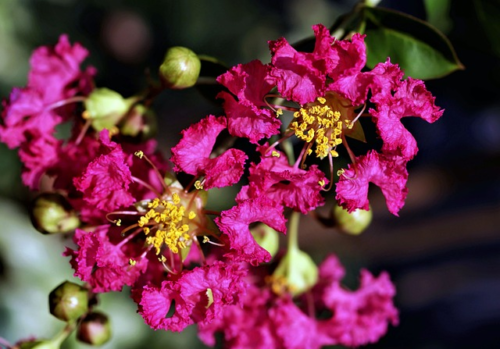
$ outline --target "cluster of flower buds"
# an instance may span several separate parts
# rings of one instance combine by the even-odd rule
[[[19,147],[19,156],[24,165],[22,180],[29,188],[43,192],[34,202],[32,219],[36,227],[44,233],[66,233],[75,229],[72,246],[65,249],[76,276],[87,284],[84,293],[97,294],[131,287],[131,295],[146,323],[154,329],[178,331],[197,323],[200,337],[207,345],[215,345],[215,333],[222,333],[226,348],[318,348],[328,345],[357,346],[376,342],[399,317],[392,301],[396,291],[386,272],[376,277],[363,269],[358,290],[350,291],[340,283],[345,271],[336,257],[330,254],[319,266],[298,245],[299,217],[325,204],[325,196],[336,182],[336,198],[340,206],[333,209],[331,221],[348,234],[360,234],[371,221],[368,198],[368,183],[380,186],[390,212],[397,215],[406,198],[407,162],[417,154],[416,141],[400,122],[401,117],[416,116],[433,123],[442,113],[421,80],[403,79],[403,72],[388,60],[365,72],[366,59],[364,36],[356,34],[349,40],[335,40],[325,26],[315,25],[316,42],[313,52],[298,52],[283,38],[269,43],[272,59],[268,65],[256,60],[233,67],[216,79],[226,89],[216,97],[223,101],[225,116],[210,115],[182,131],[181,141],[171,149],[172,172],[151,138],[156,127],[150,101],[164,88],[179,89],[195,85],[200,71],[200,60],[192,51],[178,46],[169,50],[159,70],[161,84],[128,99],[116,92],[93,85],[94,68],[79,68],[88,51],[78,44],[71,45],[63,35],[55,47],[41,47],[33,53],[27,87],[14,90],[4,106],[0,128],[0,140],[12,148]],[[107,323],[101,313],[88,313],[87,309],[67,309],[67,302],[57,289],[50,299],[61,299],[50,309],[54,315],[67,321],[82,317],[77,338],[88,338],[87,343],[101,344],[110,332],[100,326],[105,335],[92,335],[96,323]],[[206,208],[209,189],[238,185],[244,175],[246,183],[235,197],[236,205],[218,213]],[[347,144],[352,140],[365,141],[360,119],[371,118],[383,143],[382,148],[357,156]],[[245,138],[254,145],[258,160],[249,162],[249,155],[240,149],[216,146],[217,137],[225,129],[232,138]],[[56,127],[64,122],[72,122],[72,133],[65,139],[56,138]],[[345,154],[353,163],[334,173],[334,159]],[[317,164],[308,164],[308,157],[328,160],[326,175]],[[278,233],[288,234],[287,249],[278,252]],[[188,183],[181,183],[173,172],[189,175]],[[301,146],[296,157],[293,153],[292,142]]]

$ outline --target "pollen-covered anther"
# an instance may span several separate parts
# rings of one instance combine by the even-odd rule
[[[280,153],[274,150],[275,151],[272,151],[271,155],[274,157],[279,158],[281,156]]]
[[[199,180],[195,182],[194,185],[197,190],[201,190],[203,189],[203,185],[201,181],[199,181]]]
[[[143,228],[145,235],[147,235],[146,244],[151,245],[155,248],[155,252],[158,256],[165,245],[174,253],[178,253],[180,249],[186,248],[190,243],[192,238],[188,233],[189,229],[189,225],[184,222],[188,219],[193,220],[197,215],[192,211],[186,216],[186,208],[181,204],[181,200],[178,194],[174,193],[169,200],[161,200],[157,198],[148,203],[149,211],[143,216],[139,218],[138,225]]]
[[[141,159],[142,159],[144,155],[143,151],[137,151],[133,154],[136,156]]]
[[[283,115],[283,110],[280,108],[279,107],[276,111],[276,117],[278,117],[282,115]]]
[[[339,137],[342,133],[343,122],[340,119],[342,114],[338,111],[333,111],[327,103],[327,99],[323,97],[318,97],[316,103],[304,106],[298,111],[293,114],[296,120],[291,123],[289,127],[294,133],[296,137],[308,143],[315,142],[316,146],[315,151],[316,156],[322,158],[327,157],[333,148],[342,143],[342,139]]]

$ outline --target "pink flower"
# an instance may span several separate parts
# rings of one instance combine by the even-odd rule
[[[348,169],[343,172],[339,179],[336,190],[337,194],[336,198],[342,206],[351,212],[357,209],[369,210],[368,193],[368,187],[370,182],[381,188],[382,192],[386,199],[387,205],[390,212],[397,216],[399,211],[404,204],[407,193],[406,183],[408,175],[406,168],[407,160],[397,155],[388,155],[380,154],[374,151],[370,151],[367,155],[358,157],[355,165],[349,165]]]
[[[269,93],[273,86],[269,81],[269,67],[256,60],[249,63],[237,65],[224,74],[218,77],[217,81],[229,89],[230,92],[236,96],[238,100],[232,95],[224,91],[218,94],[217,98],[224,99],[224,109],[226,113],[228,121],[228,130],[231,135],[248,138],[251,142],[255,144],[264,137],[268,138],[279,133],[279,128],[281,123],[267,107],[264,98]]]
[[[121,207],[125,207],[130,205],[136,201],[129,191],[129,186],[132,181],[132,176],[129,167],[125,162],[126,156],[118,144],[110,140],[108,131],[106,129],[100,132],[101,147],[99,152],[101,155],[92,161],[87,167],[84,173],[79,177],[74,179],[74,184],[77,189],[82,192],[84,201],[92,208],[105,214]]]
[[[270,253],[258,245],[251,234],[249,229],[249,225],[254,222],[261,222],[280,232],[286,232],[285,219],[283,216],[283,207],[276,204],[265,198],[257,198],[240,202],[235,206],[229,210],[222,212],[220,217],[215,218],[216,223],[229,241],[229,247],[230,251],[225,256],[238,261],[245,261],[257,266],[260,262],[269,262],[271,258]]]
[[[398,325],[398,310],[394,307],[392,299],[396,293],[387,273],[383,273],[377,278],[373,277],[368,271],[362,269],[360,287],[355,291],[350,291],[343,288],[339,283],[334,281],[324,291],[322,299],[325,305],[333,314],[330,319],[317,321],[318,329],[324,345],[340,344],[350,347],[355,347],[376,342],[387,332],[389,322]]]
[[[287,99],[296,101],[301,104],[312,102],[319,96],[324,95],[325,89],[326,76],[332,72],[339,62],[339,57],[337,51],[331,47],[334,39],[330,34],[327,28],[320,24],[313,26],[316,38],[315,47],[313,53],[305,53],[296,51],[287,41],[285,38],[269,42],[269,46],[272,54],[272,66],[270,76],[274,78],[279,92]]]
[[[305,214],[309,211],[323,204],[324,200],[320,193],[324,185],[328,182],[323,173],[314,165],[310,166],[308,170],[299,169],[298,166],[290,166],[284,153],[278,152],[274,153],[280,157],[273,156],[263,157],[258,165],[251,163],[249,179],[250,185],[243,187],[237,198],[238,201],[265,196],[277,203],[292,208]]]
[[[130,259],[137,257],[140,254],[142,246],[126,245],[120,244],[121,236],[120,237],[121,229],[115,227],[111,228],[107,227],[101,227],[92,232],[87,232],[83,230],[77,229],[73,239],[78,246],[78,250],[74,250],[67,248],[63,255],[71,257],[70,263],[75,271],[74,275],[89,283],[93,292],[101,293],[111,291],[120,291],[124,285],[132,285],[145,270],[147,266],[147,259],[143,258],[133,266],[129,264]]]
[[[155,329],[160,329],[176,331],[181,331],[187,326],[194,323],[207,324],[218,317],[226,306],[239,303],[239,297],[245,293],[245,283],[241,280],[246,272],[236,264],[227,264],[220,262],[215,262],[214,264],[196,268],[190,271],[183,272],[181,276],[177,279],[163,281],[160,288],[148,286],[144,288],[139,306],[139,312],[143,317],[146,323]]]
[[[226,119],[223,117],[217,117],[210,115],[199,122],[182,131],[182,139],[172,150],[172,155],[171,160],[175,165],[174,171],[182,171],[195,176],[205,176],[204,183],[204,189],[216,187],[218,188],[234,184],[239,181],[244,169],[244,164],[247,157],[241,150],[235,149],[230,149],[217,157],[211,158],[210,156],[217,137],[221,131],[226,128]]]

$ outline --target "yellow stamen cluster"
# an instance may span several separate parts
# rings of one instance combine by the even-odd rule
[[[163,200],[156,198],[148,204],[149,211],[139,219],[138,224],[147,236],[146,243],[155,247],[156,255],[160,254],[162,246],[165,244],[174,253],[178,253],[180,248],[186,248],[186,243],[190,241],[191,237],[188,233],[189,225],[184,223],[186,218],[193,220],[196,216],[195,212],[190,212],[185,218],[186,208],[181,204],[179,194],[173,193],[171,201]]]
[[[333,111],[326,103],[326,99],[322,97],[318,97],[316,103],[302,108],[294,114],[295,121],[290,124],[290,128],[298,138],[308,143],[315,141],[316,145],[315,153],[317,157],[323,158],[327,156],[329,152],[333,157],[337,157],[338,153],[333,149],[338,145],[342,143],[340,136],[342,132],[342,122],[340,119],[341,114],[337,111]]]

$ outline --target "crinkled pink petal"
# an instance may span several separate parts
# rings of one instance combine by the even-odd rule
[[[407,193],[406,183],[408,175],[406,168],[407,161],[400,156],[380,154],[374,151],[370,151],[366,156],[357,157],[355,165],[349,165],[349,168],[341,175],[337,184],[336,192],[337,192],[336,198],[342,206],[350,212],[359,209],[369,210],[368,191],[368,187],[370,182],[381,188],[382,192],[386,199],[387,206],[390,212],[397,216],[399,211],[404,204]]]
[[[227,72],[217,78],[217,81],[224,86],[233,94],[237,96],[239,102],[247,102],[257,107],[262,107],[266,106],[264,98],[274,86],[269,80],[269,66],[262,64],[259,60],[254,60],[246,64],[239,64],[233,67]]]
[[[324,200],[320,193],[323,187],[319,182],[323,180],[325,185],[329,181],[316,165],[311,165],[308,170],[303,170],[288,164],[287,158],[283,153],[279,153],[280,157],[271,156],[262,158],[261,162],[257,165],[252,163],[250,168],[249,185],[243,188],[242,192],[237,196],[237,201],[265,196],[278,203],[294,209],[305,214],[311,210],[323,204]]]
[[[131,250],[127,255],[118,241],[110,242],[110,235],[115,235],[114,241],[120,234],[120,230],[114,229],[109,230],[107,228],[97,228],[94,232],[86,232],[77,228],[74,238],[75,242],[79,247],[78,251],[67,248],[64,255],[71,257],[70,263],[75,271],[75,275],[90,285],[93,292],[101,293],[111,291],[120,291],[124,285],[131,285],[137,280],[139,276],[147,268],[147,259],[142,259],[133,266],[129,265],[130,258],[137,257],[139,251],[142,246],[140,245],[136,247],[136,251]]]
[[[346,290],[338,283],[333,283],[324,291],[323,300],[325,305],[333,314],[329,320],[318,320],[318,330],[324,344],[340,344],[350,347],[354,347],[376,342],[387,332],[389,322],[398,325],[398,312],[393,303],[393,298],[395,294],[395,289],[387,273],[382,273],[378,278],[374,278],[368,271],[364,270],[361,273],[361,280],[359,289],[355,291]]]
[[[194,324],[190,316],[192,309],[192,305],[184,302],[179,291],[179,285],[169,281],[163,281],[161,288],[150,286],[144,287],[142,293],[138,311],[148,325],[155,330],[159,329],[168,330],[176,332],[180,332],[189,325]],[[174,312],[171,315],[171,307],[173,307]]]
[[[87,204],[105,212],[110,212],[120,207],[125,207],[130,205],[136,201],[129,192],[129,186],[132,181],[132,178],[130,170],[126,163],[126,155],[118,144],[110,140],[108,131],[106,129],[100,132],[101,147],[100,151],[101,155],[91,162],[81,177],[74,179],[74,184],[77,189],[83,193],[84,200]]]
[[[34,135],[52,135],[55,126],[62,121],[61,117],[52,111],[45,109],[43,102],[43,96],[37,91],[26,88],[23,89],[15,88],[11,92],[9,100],[3,100],[2,123],[0,126],[0,141],[7,144],[11,149],[19,146],[29,138],[32,139]]]
[[[369,89],[371,89],[372,95],[371,101],[374,102],[391,96],[391,91],[396,89],[399,84],[403,74],[398,65],[390,63],[389,59],[384,63],[380,63],[375,66],[373,70],[365,72],[357,71],[349,75],[341,75],[338,79],[328,86],[327,90],[338,93],[343,97],[349,100],[353,106],[357,106],[366,103]]]
[[[238,265],[234,263],[229,264],[218,261],[211,265],[196,268],[189,272],[184,273],[177,282],[180,287],[180,293],[185,302],[193,304],[193,310],[191,317],[195,323],[203,325],[210,322],[215,318],[220,317],[223,310],[227,305],[239,304],[240,297],[244,295],[246,283],[241,279],[247,272]]]
[[[89,52],[77,42],[72,47],[67,35],[61,35],[58,42],[55,47],[43,46],[36,49],[30,59],[31,69],[28,76],[28,87],[34,89],[44,92],[44,102],[51,103],[66,98],[74,94],[75,91],[65,91],[68,85],[78,80],[82,75],[80,69],[80,65],[87,56]]]
[[[243,302],[242,306],[235,305],[225,307],[220,318],[216,319],[210,323],[197,326],[199,330],[198,334],[201,340],[206,344],[212,346],[216,344],[215,337],[216,332],[224,334],[224,347],[232,349],[242,349],[253,348],[257,349],[282,348],[280,341],[275,332],[274,324],[270,321],[268,313],[268,305],[272,300],[270,292],[266,290],[261,290],[252,285],[248,285],[247,292],[243,298]]]
[[[283,213],[283,207],[272,202],[264,198],[257,198],[240,202],[235,206],[229,210],[222,212],[220,217],[216,218],[215,222],[228,239],[230,251],[225,256],[238,261],[245,261],[257,266],[260,262],[268,262],[271,258],[270,253],[258,245],[251,234],[249,228],[250,223],[261,222],[280,232],[286,232],[285,220]]]
[[[290,100],[303,104],[314,101],[318,97],[324,95],[325,87],[326,75],[336,67],[339,59],[337,52],[332,48],[331,44],[334,40],[331,36],[327,28],[321,25],[317,25],[313,27],[316,37],[315,50],[311,53],[304,53],[296,51],[284,38],[274,41],[270,41],[269,44],[272,56],[272,67],[270,75],[274,80],[281,95]]]
[[[411,134],[400,121],[401,117],[412,116],[419,117],[431,123],[440,118],[444,111],[440,109],[434,103],[435,99],[430,92],[426,90],[424,83],[420,80],[409,78],[400,84],[394,96],[390,96],[376,99],[377,109],[370,109],[370,113],[374,118],[380,136],[384,142],[382,150],[387,153],[398,153],[408,160],[412,159],[418,151],[418,148],[415,140]]]
[[[257,142],[263,138],[267,138],[279,133],[279,129],[281,125],[281,121],[268,109],[263,109],[244,101],[236,101],[233,96],[224,91],[218,94],[218,98],[224,99],[224,109],[226,113],[228,122],[228,132],[234,136],[248,138],[251,143],[257,144]]]
[[[39,190],[40,180],[45,172],[58,161],[58,150],[63,143],[50,135],[41,135],[22,144],[18,152],[20,160],[23,164],[22,175],[21,175],[23,183],[31,189],[34,190]]]
[[[300,349],[307,348],[311,349],[318,348],[322,346],[318,339],[316,321],[312,318],[308,316],[301,310],[297,306],[292,300],[291,298],[286,298],[282,299],[278,299],[271,309],[269,311],[269,316],[272,323],[275,328],[277,334],[281,340],[283,348],[290,349]]]
[[[243,173],[245,163],[247,156],[240,150],[234,149],[230,149],[221,155],[215,158],[209,158],[217,137],[222,130],[226,128],[226,118],[210,115],[199,122],[182,131],[182,139],[172,150],[172,154],[171,161],[175,164],[174,171],[182,171],[195,176],[205,176],[205,181],[204,188],[209,189],[213,187],[219,187],[228,186],[236,183],[240,178]]]
[[[338,63],[336,66],[328,75],[335,80],[342,76],[351,75],[361,71],[361,69],[366,65],[366,48],[364,42],[365,35],[362,35],[356,32],[351,39],[351,41],[343,40],[336,40],[333,44],[332,48],[338,57]]]

